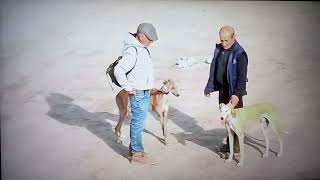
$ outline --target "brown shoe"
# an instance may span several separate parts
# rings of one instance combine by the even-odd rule
[[[130,145],[129,148],[129,154],[128,152],[129,159],[131,159],[133,154],[132,151],[132,149]]]
[[[136,152],[135,154],[134,152],[131,158],[131,163],[136,162],[136,163],[145,164],[149,163],[149,159],[146,153],[142,152]]]
[[[133,155],[134,154],[130,151],[129,150],[128,157],[130,159],[131,159]]]

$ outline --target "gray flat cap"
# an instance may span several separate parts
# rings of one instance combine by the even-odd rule
[[[145,34],[148,38],[149,39],[153,41],[154,41],[158,40],[158,36],[157,35],[156,30],[152,24],[148,23],[142,23],[138,26],[137,33],[141,33]]]

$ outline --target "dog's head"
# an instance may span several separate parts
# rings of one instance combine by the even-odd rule
[[[219,108],[221,112],[221,120],[226,121],[228,117],[232,116],[233,118],[235,115],[235,113],[233,108],[230,102],[228,104],[220,103]]]
[[[161,89],[164,93],[171,93],[175,96],[178,97],[180,96],[177,85],[173,80],[167,79],[169,80],[166,80],[164,81],[162,86]]]

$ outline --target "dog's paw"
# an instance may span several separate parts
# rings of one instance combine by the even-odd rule
[[[167,146],[168,144],[168,140],[164,139],[164,145]]]
[[[237,167],[243,167],[243,163],[244,162],[240,163],[241,162],[237,163]]]
[[[231,159],[227,159],[226,158],[225,163],[229,163],[233,160]]]
[[[281,153],[278,153],[277,156],[279,158],[283,155],[282,151]]]
[[[269,156],[269,154],[268,153],[264,153],[262,157],[265,158]]]
[[[117,144],[122,144],[122,139],[120,138],[119,137],[116,141]]]

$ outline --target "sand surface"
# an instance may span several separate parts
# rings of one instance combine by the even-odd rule
[[[245,179],[305,179],[320,178],[319,141],[319,97],[319,39],[320,26],[318,17],[320,4],[313,2],[219,2],[131,1],[127,2],[97,1],[28,1],[1,2],[0,66],[1,70],[1,179],[6,180],[144,180]],[[266,101],[273,102],[281,108],[283,128],[290,133],[284,135],[284,156],[279,160],[275,155],[279,147],[276,139],[270,130],[271,142],[271,150],[270,157],[263,159],[260,154],[264,151],[263,137],[258,126],[250,129],[246,133],[255,138],[247,138],[245,148],[245,165],[241,168],[236,167],[236,160],[229,164],[224,163],[215,150],[226,134],[224,127],[220,124],[217,99],[217,93],[213,93],[210,98],[203,97],[203,92],[209,73],[209,64],[199,63],[185,70],[175,66],[176,60],[183,57],[204,60],[212,58],[213,48],[219,40],[218,32],[221,25],[231,25],[235,27],[238,41],[246,50],[249,56],[248,79],[248,96],[243,97],[246,105]],[[156,85],[159,87],[164,79],[171,78],[178,83],[181,96],[177,98],[170,94],[169,131],[169,145],[165,146],[160,142],[162,137],[158,120],[149,112],[145,134],[145,148],[156,161],[156,165],[139,166],[130,164],[126,158],[129,141],[129,125],[125,123],[122,130],[125,137],[122,145],[116,144],[113,129],[118,118],[118,113],[114,99],[116,92],[109,87],[105,74],[105,67],[112,62],[121,52],[123,40],[127,32],[134,32],[140,22],[152,22],[157,29],[159,40],[150,46],[155,69]]]

